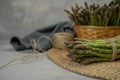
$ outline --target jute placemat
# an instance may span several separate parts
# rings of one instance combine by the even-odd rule
[[[48,57],[54,62],[60,66],[71,71],[81,74],[91,77],[104,79],[107,80],[120,80],[120,61],[110,62],[105,62],[95,63],[87,65],[85,65],[73,62],[69,57],[66,56],[70,53],[66,50],[53,49],[55,48],[51,49],[48,51]]]

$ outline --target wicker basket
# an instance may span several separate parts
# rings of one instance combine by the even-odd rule
[[[104,27],[90,26],[77,25],[73,24],[73,27],[77,35],[77,37],[85,39],[91,39],[89,40],[99,39],[103,39],[115,37],[115,36],[120,35],[120,26],[112,26],[106,27],[108,26]]]

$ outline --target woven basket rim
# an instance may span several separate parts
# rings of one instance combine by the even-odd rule
[[[86,25],[81,25],[73,24],[73,27],[77,27],[75,26],[79,27],[78,26],[82,28],[90,28],[93,29],[91,28],[98,29],[104,29],[102,28],[107,29],[120,29],[120,26],[98,26]]]

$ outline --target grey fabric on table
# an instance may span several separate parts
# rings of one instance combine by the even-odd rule
[[[53,35],[53,34],[57,32],[68,32],[73,34],[74,36],[75,34],[75,33],[72,27],[72,22],[68,21],[64,21],[66,22],[60,22],[56,24],[50,25],[44,28],[39,29],[26,36],[22,38],[15,37],[15,36],[11,38],[11,42],[10,40],[11,45],[15,48],[15,50],[19,51],[24,50],[31,49],[32,48],[31,45],[31,40],[33,39],[37,40],[38,38],[42,36],[46,36],[50,38],[51,40]],[[51,48],[52,46],[51,42],[47,39],[45,38],[41,38],[37,44],[40,45],[40,46],[43,50],[47,50]],[[37,50],[40,51],[42,50],[37,46]]]

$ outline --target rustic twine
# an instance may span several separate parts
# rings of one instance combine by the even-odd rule
[[[52,48],[54,48],[54,45],[52,39],[47,36],[42,36],[38,38],[36,43],[40,44],[38,46],[38,48],[43,52],[47,52],[45,50],[41,48],[40,43],[40,39],[45,38],[49,40],[52,45]]]
[[[45,38],[49,40],[52,45],[52,48],[63,49],[65,49],[65,42],[72,40],[73,40],[74,37],[73,34],[65,32],[57,32],[59,33],[55,33],[52,38],[52,39],[47,36],[42,36],[37,39],[37,41],[33,40],[33,43],[35,47],[33,47],[34,51],[32,52],[36,51],[37,45],[38,47],[42,52],[47,52],[45,50],[41,48],[40,44],[40,39]],[[38,44],[39,42],[39,45],[36,44]],[[35,48],[35,49],[34,50],[34,48]]]
[[[55,48],[61,49],[65,49],[64,41],[65,42],[73,39],[73,35],[69,33],[61,32],[63,33],[55,33],[53,36],[53,40],[46,36],[42,36],[37,39],[37,41],[34,39],[31,40],[32,51],[34,51],[32,53],[34,54],[29,54],[21,57],[19,58],[14,59],[5,64],[1,66],[0,65],[0,69],[4,68],[10,64],[16,61],[20,61],[19,60],[23,61],[27,61],[33,58],[37,58],[41,55],[38,54],[41,53],[36,50],[37,48],[37,46],[38,46],[41,51],[46,52],[44,49],[42,49],[39,42],[41,40],[39,39],[45,38],[49,40],[51,43],[53,48],[55,45]],[[37,45],[38,43],[39,43],[39,45]]]
[[[60,49],[66,49],[65,44],[65,42],[73,40],[74,37],[73,34],[70,33],[60,32],[53,35],[53,43],[55,48]]]
[[[0,70],[4,68],[10,64],[16,61],[20,61],[19,60],[23,61],[27,61],[33,58],[37,58],[36,59],[41,55],[37,54],[40,52],[36,51],[37,44],[35,40],[36,39],[32,39],[31,41],[32,49],[33,53],[32,54],[28,54],[19,58],[14,59],[5,64],[1,66],[0,65]]]
[[[109,42],[110,42],[110,43],[112,47],[112,52],[111,61],[114,61],[116,59],[117,53],[117,49],[115,41],[111,39],[106,40]]]

